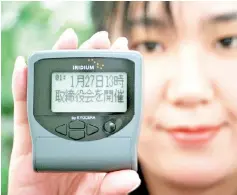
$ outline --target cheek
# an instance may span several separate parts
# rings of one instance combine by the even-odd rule
[[[149,60],[147,56],[144,61],[144,67],[143,71],[144,75],[143,80],[143,85],[144,109],[143,107],[145,117],[152,116],[159,105],[162,102],[164,94],[165,83],[167,82],[170,72],[167,65],[166,67],[165,64],[165,60],[153,58],[149,58]]]
[[[154,116],[155,112],[155,111],[157,108],[161,98],[160,89],[161,87],[159,83],[161,82],[160,79],[159,72],[154,70],[153,66],[149,63],[145,63],[144,74],[143,87],[143,100],[144,98],[143,105],[143,114],[142,131],[142,135],[149,133],[147,128],[152,124],[152,116]],[[146,131],[143,130],[147,129],[146,130]]]
[[[168,70],[168,66],[165,66],[165,60],[159,59],[161,58],[157,59],[155,57],[151,58],[146,57],[144,61],[144,66],[143,71],[144,75],[143,80],[143,100],[144,98],[143,107],[143,119],[142,123],[140,140],[140,144],[145,151],[150,151],[144,148],[148,148],[151,144],[156,142],[154,138],[153,133],[151,129],[152,125],[154,122],[154,117],[157,110],[164,100],[163,98],[164,94],[165,85],[168,79],[170,71]]]
[[[155,76],[156,74],[152,73],[152,71],[147,67],[144,72],[144,87],[143,91],[144,103],[144,110],[149,112],[154,109],[157,103],[157,101],[160,95],[158,90],[156,89],[158,88],[157,83],[159,83],[159,82]]]
[[[212,79],[213,87],[215,91],[218,101],[220,101],[223,106],[227,111],[229,113],[230,113],[235,116],[236,119],[237,115],[237,60],[228,61],[226,60],[221,62],[220,61],[215,63],[215,67],[210,68],[208,75],[212,75]]]

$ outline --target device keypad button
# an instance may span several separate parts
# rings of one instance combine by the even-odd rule
[[[69,130],[69,137],[75,140],[77,140],[81,139],[85,137],[85,132],[83,131],[77,130],[79,131],[75,130],[71,130],[70,132]]]
[[[67,125],[65,124],[63,125],[61,125],[55,128],[55,131],[63,135],[67,135]]]
[[[99,131],[98,127],[88,124],[87,127],[87,135],[91,135]]]
[[[109,133],[113,133],[116,129],[116,127],[115,123],[111,122],[113,121],[109,121],[105,123],[104,126],[104,130]]]
[[[85,127],[85,123],[81,121],[75,120],[77,121],[71,121],[69,124],[70,129],[84,129]]]

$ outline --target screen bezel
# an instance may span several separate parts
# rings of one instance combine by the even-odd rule
[[[33,112],[34,116],[61,116],[84,115],[125,115],[129,116],[134,115],[134,106],[135,74],[135,65],[133,61],[127,59],[117,58],[99,57],[93,58],[97,61],[104,64],[103,69],[85,70],[74,70],[74,66],[79,64],[82,65],[88,65],[88,59],[92,58],[84,57],[77,58],[75,57],[70,58],[63,58],[43,59],[36,62],[34,72],[34,108]],[[120,112],[67,112],[59,112],[55,113],[51,111],[51,77],[53,72],[127,72],[127,111],[122,113]]]

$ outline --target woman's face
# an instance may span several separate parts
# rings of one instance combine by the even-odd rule
[[[149,172],[172,181],[192,185],[210,185],[237,171],[237,2],[172,2],[170,7],[172,15],[170,19],[165,10],[164,3],[148,2],[147,15],[149,22],[145,25],[142,19],[144,15],[144,3],[131,4],[129,17],[132,20],[129,39],[130,48],[140,51],[144,57],[144,103],[143,118],[139,149],[139,158],[143,168]]]

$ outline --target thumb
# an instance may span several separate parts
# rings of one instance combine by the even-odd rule
[[[103,180],[101,187],[100,192],[101,195],[125,195],[131,192],[137,188],[140,184],[141,182],[137,172],[136,172],[132,170],[121,170],[123,171],[118,171],[107,174]]]
[[[27,100],[26,102],[27,96],[27,68],[24,57],[19,56],[16,60],[12,79],[12,88],[14,103],[14,139],[13,150],[13,154],[18,156],[19,155],[26,154],[31,151],[31,141],[28,122],[27,113]]]

